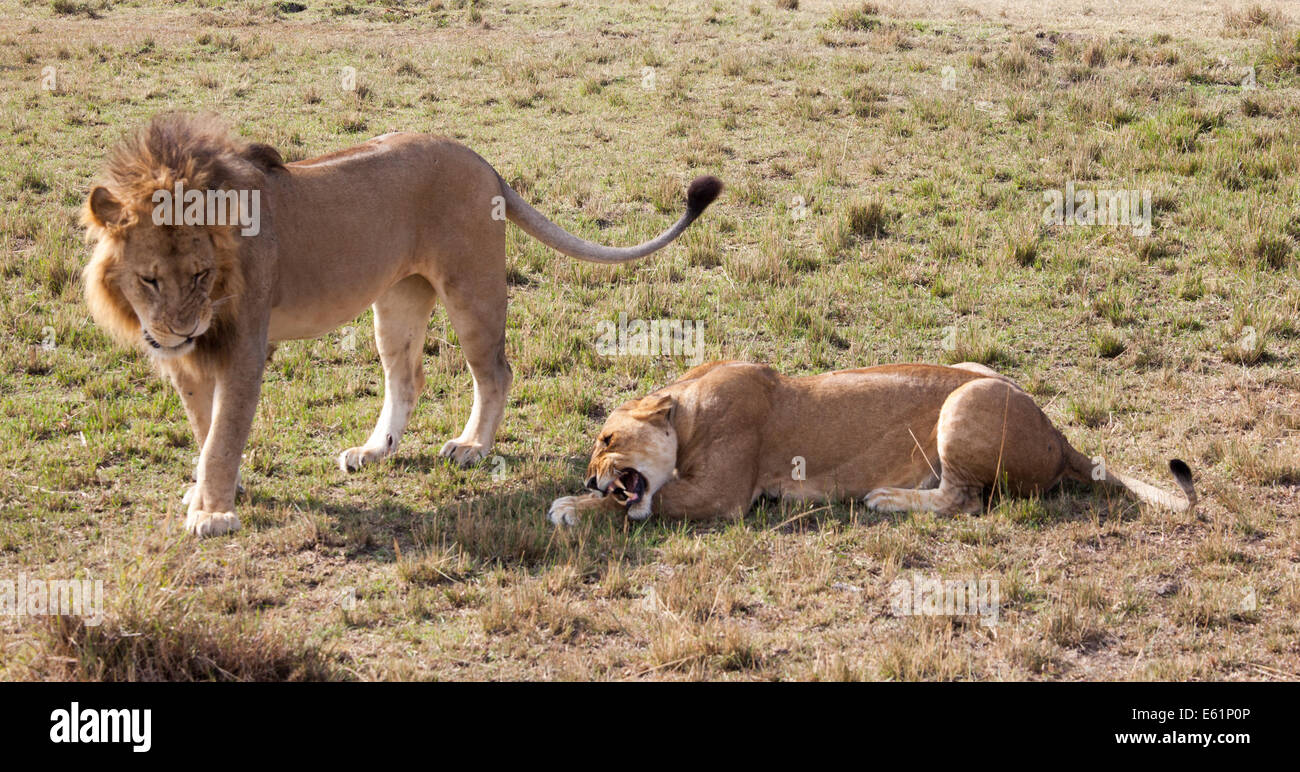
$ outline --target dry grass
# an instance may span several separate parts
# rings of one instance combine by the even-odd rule
[[[1300,200],[1300,33],[1283,3],[1224,4],[1222,15],[1149,0],[1106,14],[1086,0],[1041,3],[803,2],[625,4],[500,2],[397,4],[327,2],[292,12],[245,0],[214,10],[188,3],[0,3],[0,168],[0,577],[103,578],[107,618],[98,628],[70,618],[0,618],[0,677],[11,679],[1226,679],[1295,677],[1300,671],[1300,326]],[[640,263],[612,270],[561,259],[511,229],[508,347],[517,380],[493,462],[472,470],[446,468],[435,455],[469,413],[469,377],[445,316],[435,315],[426,349],[427,390],[397,459],[344,478],[331,459],[370,431],[382,394],[369,314],[330,337],[283,345],[271,364],[244,466],[243,532],[201,544],[180,538],[181,492],[195,452],[177,399],[135,355],[116,349],[87,321],[77,275],[87,256],[75,212],[110,143],[156,111],[216,109],[245,134],[301,159],[400,128],[448,133],[471,145],[543,211],[586,237],[622,244],[654,234],[676,211],[684,183],[697,173],[718,173],[729,190],[679,245]],[[851,501],[824,506],[762,503],[740,524],[601,521],[558,533],[542,517],[548,500],[579,487],[591,436],[613,405],[671,380],[689,365],[678,359],[598,356],[596,321],[629,318],[705,320],[707,357],[762,360],[793,374],[901,360],[985,362],[1022,382],[1080,449],[1163,485],[1169,456],[1191,463],[1204,503],[1195,515],[1171,515],[1075,484],[1031,500],[992,495],[982,517],[880,516]],[[888,587],[912,574],[997,579],[1002,603],[996,628],[961,617],[894,616]],[[1151,190],[1153,231],[1044,224],[1042,192],[1066,184]],[[339,88],[343,67],[356,68],[357,89]]]

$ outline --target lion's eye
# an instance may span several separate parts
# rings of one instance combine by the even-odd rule
[[[612,433],[600,436],[600,442],[608,446],[612,441],[613,435]]]
[[[157,290],[159,286],[156,278],[151,278],[141,277],[141,282],[152,289]]]
[[[200,285],[204,281],[205,281],[209,274],[209,270],[204,270],[197,273],[193,275],[193,282],[195,286]]]

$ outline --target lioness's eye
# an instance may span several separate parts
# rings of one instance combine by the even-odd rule
[[[148,286],[156,290],[158,289],[158,283],[156,278],[151,278],[141,277],[141,281]]]
[[[613,435],[610,433],[600,437],[600,441],[605,445],[609,445],[612,440]]]

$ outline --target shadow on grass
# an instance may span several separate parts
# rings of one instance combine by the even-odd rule
[[[568,564],[584,576],[599,577],[613,562],[632,567],[657,560],[656,552],[668,539],[714,533],[736,526],[728,520],[693,521],[655,518],[639,523],[616,513],[598,513],[577,527],[555,528],[545,516],[552,499],[579,492],[586,465],[582,460],[556,457],[569,471],[524,481],[513,479],[502,483],[499,491],[458,493],[453,500],[427,509],[386,495],[382,500],[356,498],[344,503],[313,497],[281,497],[253,494],[251,502],[263,511],[305,513],[316,521],[315,539],[346,548],[352,561],[417,562],[431,555],[446,561],[450,554],[470,562],[469,574],[500,568],[536,571]],[[961,518],[1001,517],[1019,527],[1040,528],[1101,518],[1123,520],[1137,515],[1139,506],[1133,500],[1069,481],[1041,497],[1017,498],[1001,492],[985,493],[985,513]],[[742,519],[743,528],[787,534],[816,532],[831,524],[868,528],[882,524],[902,525],[930,515],[876,512],[859,500],[813,503],[760,498]],[[446,467],[453,475],[447,483],[455,486],[458,475],[482,475],[482,470],[460,469],[432,452],[392,460],[393,473],[414,479],[436,467]],[[253,517],[247,525],[258,530],[288,527],[283,519]]]
[[[1018,497],[999,490],[991,491],[987,488],[983,494],[986,507],[983,517],[998,515],[1017,525],[1040,528],[1066,523],[1089,522],[1101,519],[1120,522],[1137,517],[1140,513],[1138,501],[1117,491],[1100,489],[1092,485],[1067,479],[1041,496]]]

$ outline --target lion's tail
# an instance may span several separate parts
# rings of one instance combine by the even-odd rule
[[[712,176],[699,176],[688,187],[685,212],[677,222],[654,239],[632,247],[609,247],[585,240],[568,232],[536,210],[502,180],[501,187],[507,206],[506,216],[525,232],[559,252],[582,260],[599,263],[621,263],[644,257],[666,246],[679,236],[720,194],[724,184],[717,178]]]
[[[1116,472],[1103,462],[1099,463],[1067,445],[1067,474],[1074,479],[1084,482],[1106,485],[1115,488],[1122,488],[1141,501],[1177,512],[1189,512],[1196,506],[1198,499],[1193,483],[1191,470],[1183,460],[1175,459],[1169,460],[1169,469],[1182,492],[1182,496],[1162,489],[1138,479]]]

